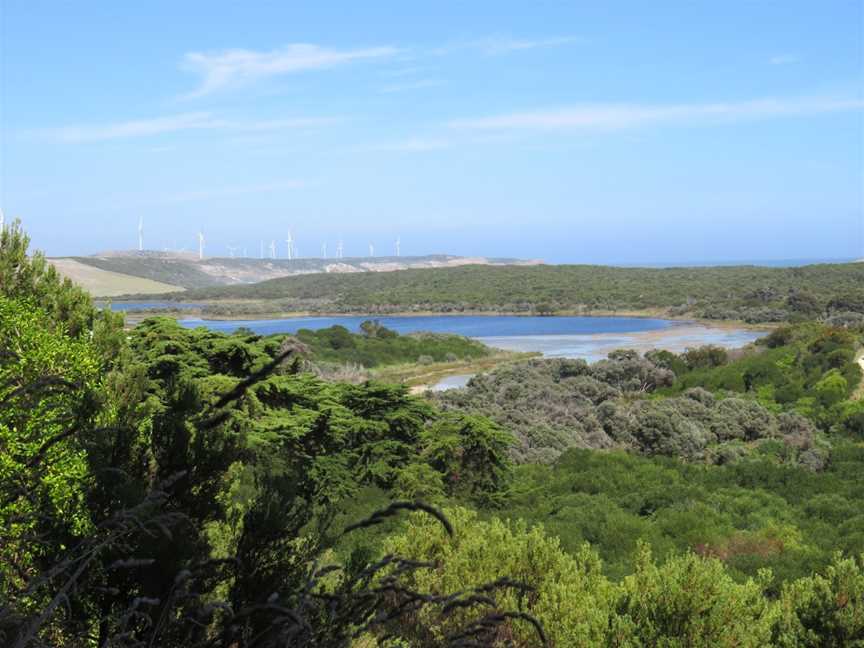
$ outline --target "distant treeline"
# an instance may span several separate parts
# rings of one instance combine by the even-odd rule
[[[749,266],[657,269],[570,265],[486,267],[480,266],[356,274],[314,274],[276,279],[250,285],[198,289],[181,294],[165,295],[163,299],[178,301],[223,300],[249,300],[245,303],[224,303],[207,307],[210,314],[293,311],[386,313],[401,312],[508,312],[541,314],[645,311],[722,320],[742,320],[750,323],[826,319],[842,324],[864,320],[864,262],[779,268]]]

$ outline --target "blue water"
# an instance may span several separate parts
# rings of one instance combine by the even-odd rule
[[[215,331],[232,332],[242,327],[263,335],[297,332],[301,329],[322,329],[338,324],[356,332],[364,321],[372,319],[401,334],[420,332],[449,333],[474,338],[492,347],[516,351],[538,352],[547,357],[582,358],[590,362],[604,358],[614,349],[632,349],[643,351],[652,348],[663,348],[680,353],[687,348],[710,344],[731,348],[746,346],[766,333],[744,329],[719,328],[671,320],[626,317],[547,317],[525,316],[455,316],[395,316],[389,317],[355,316],[307,317],[265,320],[210,320],[187,318],[178,321],[186,328],[205,327]],[[195,308],[193,304],[180,305],[162,302],[137,302],[111,305],[116,310],[130,311],[169,306]],[[445,387],[461,387],[445,379]]]
[[[522,316],[395,316],[375,318],[383,325],[401,334],[419,332],[451,333],[475,338],[502,337],[589,335],[603,333],[634,333],[665,330],[680,325],[680,322],[658,319],[617,317],[550,317]],[[315,329],[326,328],[338,324],[356,332],[362,322],[369,320],[372,316],[335,316],[331,317],[306,317],[272,320],[239,320],[226,321],[191,319],[179,320],[182,325],[189,328],[204,326],[212,330],[230,332],[242,327],[260,334],[295,333],[301,329]]]
[[[710,344],[731,348],[746,346],[766,333],[744,329],[719,328],[678,321],[627,317],[449,316],[395,316],[376,318],[385,326],[402,334],[417,332],[452,333],[476,339],[492,347],[515,351],[538,352],[547,357],[582,358],[590,362],[604,358],[614,349],[634,349],[642,351],[652,348],[663,348],[680,353],[687,348]],[[355,332],[370,316],[336,316],[332,317],[303,317],[273,320],[218,321],[187,318],[179,322],[188,329],[203,326],[215,331],[230,332],[242,327],[263,335],[296,332],[301,329],[319,329],[339,324]]]
[[[468,383],[475,374],[461,374],[459,375],[447,376],[428,388],[434,391],[446,391],[452,389],[460,389],[466,387]]]

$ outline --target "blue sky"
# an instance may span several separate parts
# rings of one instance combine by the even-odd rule
[[[2,6],[2,165],[0,201],[7,217],[20,216],[38,247],[55,256],[136,247],[138,219],[144,217],[147,248],[194,248],[197,230],[205,231],[208,255],[228,255],[228,244],[257,255],[260,240],[283,242],[290,228],[302,256],[317,256],[325,240],[332,252],[341,236],[347,255],[392,252],[394,238],[401,237],[403,254],[449,253],[542,258],[553,262],[620,263],[864,257],[864,73],[860,1],[478,2],[113,2],[5,0]]]

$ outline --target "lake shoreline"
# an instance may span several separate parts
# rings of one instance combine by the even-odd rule
[[[774,328],[724,320],[717,322],[698,318],[670,317],[656,311],[596,312],[570,315],[560,312],[553,315],[485,312],[475,314],[427,311],[396,314],[342,313],[327,315],[320,313],[290,313],[291,317],[201,317],[204,304],[195,304],[197,309],[177,309],[171,313],[184,328],[203,327],[227,333],[240,328],[250,329],[258,335],[295,335],[303,329],[316,329],[339,325],[357,331],[364,320],[373,319],[401,335],[436,333],[462,336],[476,340],[490,348],[491,356],[481,362],[464,360],[427,366],[409,364],[375,371],[375,378],[405,384],[415,390],[430,388],[453,376],[468,376],[486,372],[501,364],[531,358],[581,358],[589,362],[601,360],[616,349],[629,349],[641,354],[653,349],[665,349],[678,353],[690,348],[706,345],[715,345],[730,349],[746,346]],[[130,320],[152,316],[154,311],[125,311]]]
[[[726,329],[744,329],[756,331],[772,331],[781,323],[750,323],[738,320],[718,320],[688,316],[668,314],[661,309],[652,309],[617,311],[609,310],[595,310],[588,312],[576,310],[558,311],[549,315],[511,311],[462,311],[458,312],[446,311],[399,311],[383,313],[372,313],[365,311],[333,312],[317,311],[294,311],[221,315],[207,315],[199,309],[181,307],[182,302],[178,302],[178,308],[174,310],[123,311],[128,320],[132,320],[135,324],[149,317],[166,316],[181,320],[199,319],[203,321],[223,322],[242,321],[271,321],[285,319],[345,317],[364,317],[371,319],[394,317],[406,318],[419,317],[540,317],[553,319],[563,317],[661,319],[683,323],[694,323]],[[208,302],[198,302],[206,306]]]
[[[629,332],[624,334],[618,333],[589,333],[581,336],[588,345],[593,347],[589,352],[586,348],[579,356],[551,354],[540,351],[532,351],[533,357],[547,359],[580,357],[590,363],[598,362],[616,350],[630,350],[642,354],[654,350],[664,349],[679,354],[694,346],[715,345],[727,349],[740,348],[754,343],[757,338],[740,340],[741,344],[733,344],[713,338],[712,334],[727,332],[747,333],[747,329],[739,328],[734,329],[718,327],[691,321],[680,323],[664,329]],[[462,385],[446,385],[449,378],[456,377],[470,378],[485,371],[468,372],[456,370],[439,373],[436,380],[422,381],[416,380],[411,383],[412,393],[422,393],[428,390],[458,389]],[[526,352],[518,345],[499,347],[500,342],[505,340],[507,336],[483,338],[474,338],[494,349],[514,353]],[[544,339],[556,340],[559,336],[533,335],[535,344]],[[864,354],[860,361],[864,370]]]

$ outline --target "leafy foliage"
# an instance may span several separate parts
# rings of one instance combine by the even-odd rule
[[[629,350],[611,353],[609,359],[589,365],[581,360],[536,360],[508,366],[473,378],[465,389],[440,393],[436,398],[447,410],[482,413],[516,434],[519,444],[513,454],[521,461],[549,461],[568,448],[577,447],[601,449],[628,448],[645,454],[678,457],[691,461],[729,463],[762,446],[781,449],[773,454],[786,462],[803,462],[818,470],[827,459],[828,445],[811,422],[798,414],[777,414],[758,402],[738,397],[719,399],[703,389],[689,389],[679,397],[649,398],[650,394],[665,387],[673,394],[672,387],[680,388],[668,360],[648,353],[644,358]],[[675,361],[686,369],[687,358]]]
[[[296,335],[297,339],[308,348],[313,359],[317,362],[333,362],[357,364],[367,368],[396,364],[417,362],[424,357],[437,362],[485,357],[492,353],[490,349],[481,343],[464,337],[455,335],[426,333],[399,335],[374,321],[370,320],[361,325],[362,335],[355,335],[340,325],[318,330],[301,329]]]
[[[0,480],[4,485],[0,498],[0,528],[4,529],[5,540],[0,545],[0,598],[9,594],[10,583],[21,584],[29,571],[40,558],[50,558],[62,545],[63,539],[87,532],[91,524],[85,501],[88,470],[85,445],[74,435],[93,424],[98,406],[95,390],[99,375],[99,362],[92,346],[68,336],[62,324],[52,322],[45,311],[22,301],[0,297],[0,400],[5,406],[0,410]]]
[[[688,550],[721,559],[735,577],[757,576],[759,568],[773,569],[775,591],[780,582],[806,575],[817,566],[826,566],[838,548],[849,556],[864,552],[864,518],[856,502],[864,490],[864,449],[846,443],[834,449],[832,460],[823,472],[815,473],[803,467],[779,463],[768,454],[758,454],[747,460],[721,466],[687,465],[673,459],[630,455],[619,452],[566,451],[552,466],[526,465],[517,467],[503,510],[512,516],[544,525],[548,532],[560,538],[564,550],[575,552],[587,541],[600,553],[610,575],[619,578],[634,570],[633,558],[640,540],[647,541],[661,558]]]
[[[658,564],[644,545],[637,547],[634,573],[616,584],[604,577],[601,560],[587,543],[568,553],[538,525],[528,527],[525,522],[483,521],[467,509],[450,509],[446,515],[455,522],[456,536],[451,539],[427,519],[414,516],[404,531],[387,539],[384,549],[436,567],[412,572],[411,585],[430,591],[475,591],[479,582],[499,582],[507,589],[498,604],[526,611],[542,623],[552,646],[670,646],[674,647],[856,645],[864,636],[861,609],[862,566],[858,561],[837,559],[822,574],[804,578],[788,585],[777,599],[765,595],[771,575],[768,569],[739,583],[732,579],[718,559],[687,553]],[[413,622],[392,627],[392,632],[413,646],[430,646],[478,614],[469,607],[460,607],[441,620],[422,610]],[[517,646],[534,646],[531,626],[514,618],[499,629],[498,641]],[[517,584],[507,580],[507,574],[517,574]]]
[[[674,393],[694,387],[701,387],[715,392],[724,391],[746,394],[773,411],[784,410],[804,415],[825,430],[842,428],[856,413],[848,407],[847,401],[861,381],[862,371],[855,358],[863,336],[860,329],[841,329],[813,324],[803,324],[792,327],[781,327],[759,342],[755,349],[728,363],[708,368],[686,367],[679,373],[674,387],[664,393]],[[848,428],[853,431],[855,423],[851,421]]]
[[[436,476],[446,491],[485,501],[503,486],[509,437],[485,420],[455,416],[439,417],[433,408],[396,385],[327,383],[300,371],[293,347],[269,342],[261,346],[245,338],[184,329],[171,319],[151,319],[130,333],[124,366],[103,377],[91,346],[62,335],[62,328],[26,302],[4,302],[4,384],[31,399],[28,405],[5,398],[0,424],[6,451],[0,482],[4,521],[13,535],[4,544],[4,593],[17,604],[0,612],[20,638],[74,644],[83,633],[96,632],[99,646],[111,641],[124,645],[158,640],[166,645],[195,644],[209,634],[224,633],[243,645],[271,645],[283,633],[277,615],[318,576],[315,561],[335,539],[331,526],[335,513],[364,486],[394,489],[400,475],[416,466]],[[348,614],[339,622],[321,626],[320,645],[343,645],[357,621]],[[58,395],[51,382],[42,390],[46,370],[62,371],[71,389]],[[222,601],[223,611],[212,608],[197,624],[190,625],[207,601]],[[34,467],[33,458],[52,460],[44,474]],[[59,598],[70,597],[69,587],[76,589],[71,605],[58,606]],[[354,583],[368,583],[377,567]],[[92,400],[92,390],[112,405]],[[442,442],[452,454],[442,461]],[[155,623],[155,619],[176,618],[176,623]]]
[[[115,357],[119,352],[122,345],[122,316],[107,310],[96,309],[85,291],[59,275],[55,269],[40,251],[28,256],[29,239],[17,221],[0,231],[0,295],[12,299],[35,300],[50,318],[63,326],[63,330],[73,339],[89,335],[103,360]]]

